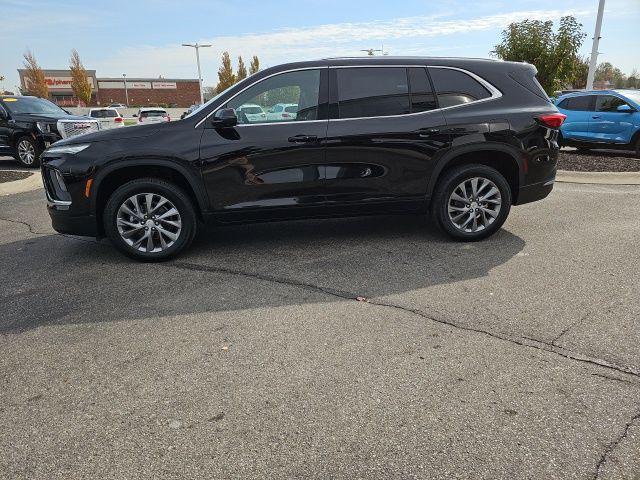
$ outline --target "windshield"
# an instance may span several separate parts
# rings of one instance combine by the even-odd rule
[[[117,111],[113,110],[94,110],[92,111],[91,112],[91,117],[96,118],[114,118],[118,117]]]
[[[208,101],[201,105],[197,108],[192,111],[192,112],[185,116],[185,118],[188,118],[196,114],[205,108],[210,105],[236,85],[232,85],[212,98]]]
[[[244,113],[253,114],[259,114],[263,113],[262,108],[258,106],[244,106],[239,109],[240,111],[241,109]]]
[[[3,98],[3,102],[10,112],[14,114],[44,114],[67,115],[67,113],[59,107],[50,101],[39,98],[29,97],[13,97],[9,98]]]
[[[622,94],[637,104],[640,105],[640,91],[636,92],[631,91],[624,91],[626,92],[622,92]]]
[[[156,110],[152,111],[145,111],[141,112],[140,116],[143,117],[162,117],[167,115],[168,114],[164,111],[159,110]]]

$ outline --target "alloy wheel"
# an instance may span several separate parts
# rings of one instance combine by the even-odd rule
[[[26,165],[31,165],[34,163],[36,155],[35,149],[33,145],[30,141],[26,140],[21,140],[18,144],[17,151],[18,149],[18,155],[22,163]]]
[[[468,233],[473,233],[481,231],[489,227],[498,217],[502,204],[500,191],[494,182],[486,178],[480,177],[474,177],[465,180],[455,187],[449,198],[448,205],[448,211],[449,219],[458,230]]]
[[[182,229],[182,220],[179,212],[172,202],[163,196],[156,193],[140,193],[127,198],[120,206],[117,213],[116,221],[117,229],[123,241],[131,247],[141,252],[150,253],[159,253],[171,247],[179,239]]]

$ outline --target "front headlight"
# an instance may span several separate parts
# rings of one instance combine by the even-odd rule
[[[59,154],[76,154],[84,150],[90,146],[90,144],[72,144],[74,145],[69,145],[53,146],[46,150],[46,153]]]
[[[39,131],[43,133],[50,133],[51,131],[51,129],[50,124],[42,122],[36,122],[36,126]]]

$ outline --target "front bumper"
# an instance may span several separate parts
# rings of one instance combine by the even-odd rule
[[[62,210],[58,207],[54,205],[48,205],[48,212],[51,218],[53,229],[60,233],[73,235],[94,237],[98,237],[97,225],[96,218],[92,215],[87,215],[73,216],[69,210]]]

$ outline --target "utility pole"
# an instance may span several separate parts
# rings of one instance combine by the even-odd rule
[[[122,74],[124,80],[124,84],[126,101],[125,103],[127,108],[129,107],[129,101],[127,85],[126,80],[126,74]]]
[[[199,48],[205,48],[213,46],[209,44],[197,44],[199,43],[191,44],[185,44],[187,43],[181,45],[183,46],[195,48],[197,64],[199,84],[200,90],[200,103],[203,104],[204,102],[203,86],[203,82],[201,72],[200,60],[199,53]]]
[[[599,43],[601,36],[601,30],[604,10],[605,0],[599,0],[599,5],[595,29],[588,73],[586,89],[592,91],[597,63]]]

